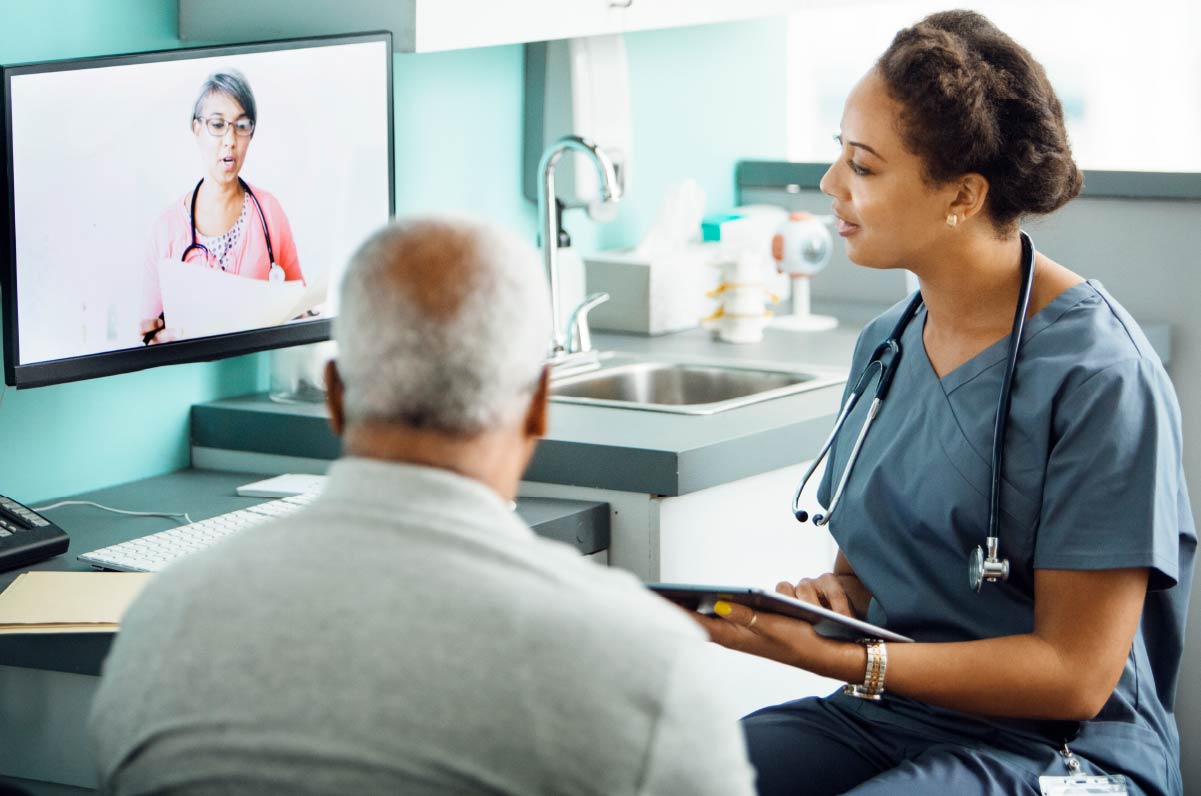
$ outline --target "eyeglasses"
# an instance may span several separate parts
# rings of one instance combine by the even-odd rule
[[[255,119],[243,117],[231,122],[219,116],[210,117],[196,117],[196,120],[204,122],[210,134],[215,137],[221,137],[225,135],[228,129],[232,126],[236,135],[240,137],[247,137],[253,135],[255,128]]]

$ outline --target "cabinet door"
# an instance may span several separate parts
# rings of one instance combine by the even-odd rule
[[[549,40],[621,32],[623,23],[623,0],[521,0],[515,3],[505,3],[492,0],[417,0],[416,27],[416,51],[425,51]]]
[[[550,40],[753,18],[796,11],[805,6],[833,0],[517,0],[513,3],[493,0],[274,0],[178,0],[180,39],[216,43],[344,33],[368,30],[392,30],[396,52],[422,52]]]
[[[612,0],[617,5],[624,6],[623,30],[630,31],[723,22],[790,13],[812,4],[812,0]]]

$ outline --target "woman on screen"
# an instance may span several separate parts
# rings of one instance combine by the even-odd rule
[[[150,251],[146,257],[140,331],[144,345],[170,342],[182,336],[165,315],[159,279],[161,261],[181,261],[247,278],[277,282],[303,280],[290,225],[278,199],[260,187],[253,187],[239,176],[256,129],[257,112],[254,96],[244,76],[237,69],[212,73],[203,84],[193,107],[191,126],[201,160],[202,178],[161,215],[154,228]]]

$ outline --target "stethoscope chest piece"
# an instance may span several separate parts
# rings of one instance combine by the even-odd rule
[[[276,283],[281,283],[285,281],[285,273],[283,268],[272,261],[268,276],[269,282]]]
[[[986,542],[988,549],[987,557],[983,547],[977,545],[969,555],[969,584],[973,591],[979,593],[985,581],[993,583],[1006,581],[1009,577],[1010,567],[1008,559],[998,559],[998,539],[994,537],[989,537]]]

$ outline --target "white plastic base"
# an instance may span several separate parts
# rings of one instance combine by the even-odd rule
[[[805,315],[784,315],[776,316],[771,322],[770,327],[787,331],[808,332],[814,332],[832,330],[838,326],[838,320],[831,316],[809,314]]]

